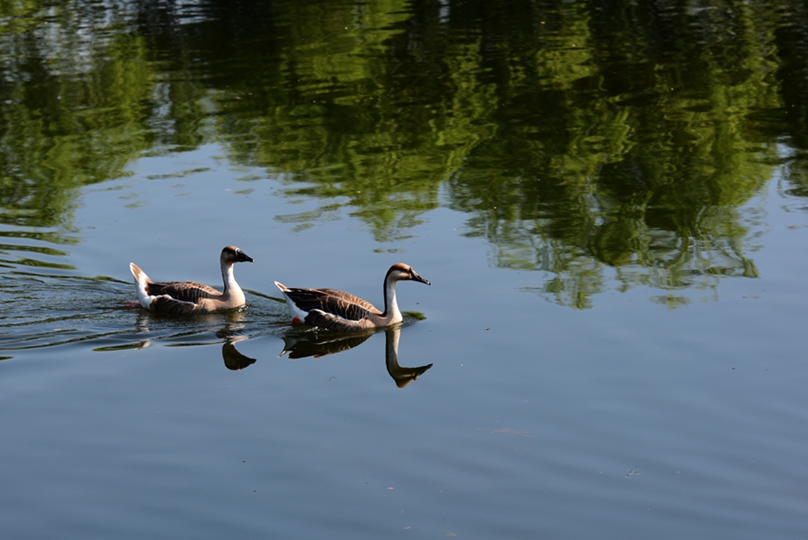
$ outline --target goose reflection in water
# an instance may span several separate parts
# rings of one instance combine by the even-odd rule
[[[236,371],[244,369],[255,363],[256,359],[248,357],[242,354],[236,349],[235,344],[236,342],[248,339],[248,336],[237,336],[228,338],[222,346],[222,355],[224,362],[224,364],[229,370]]]
[[[138,311],[134,329],[137,334],[147,333],[155,335],[152,339],[166,339],[203,334],[213,332],[220,337],[228,337],[238,331],[244,330],[247,322],[247,313],[241,309],[234,309],[229,311],[187,315],[183,315],[145,310]]]
[[[386,366],[388,372],[399,388],[403,388],[416,379],[422,374],[432,367],[433,363],[418,367],[403,367],[398,364],[398,349],[400,334],[400,327],[397,326],[386,330]]]
[[[326,332],[301,332],[293,329],[284,336],[285,347],[278,357],[286,355],[291,359],[296,359],[308,357],[318,358],[352,349],[365,341],[376,332],[372,331],[348,335]],[[418,367],[401,367],[398,362],[398,348],[402,325],[398,324],[384,330],[386,341],[385,356],[387,371],[399,388],[403,388],[416,379],[433,366],[430,364]]]
[[[149,338],[117,346],[100,348],[96,350],[141,349],[151,346],[153,342],[167,340],[185,345],[208,345],[219,343],[224,339],[222,346],[222,357],[226,368],[233,371],[241,370],[255,363],[256,359],[245,356],[236,349],[235,343],[248,339],[249,336],[240,334],[245,328],[246,317],[243,310],[197,315],[193,319],[193,325],[189,325],[187,316],[180,317],[172,314],[158,313],[144,310],[138,313],[135,331],[137,336],[147,333]],[[210,340],[211,332],[215,334],[216,340]]]

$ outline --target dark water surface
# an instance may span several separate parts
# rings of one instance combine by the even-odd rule
[[[31,2],[0,5],[0,510],[1,538],[704,538],[804,538],[808,533],[808,412],[805,321],[808,315],[808,10],[803,2],[343,2]],[[397,260],[409,263],[433,284],[400,283],[398,304],[408,312],[402,326],[371,334],[344,336],[291,327],[275,284],[342,288],[380,304],[384,271]],[[236,311],[195,317],[162,316],[127,306],[136,296],[127,264],[133,260],[154,278],[197,280],[219,286],[218,252],[235,243],[256,261],[235,267],[248,304]]]

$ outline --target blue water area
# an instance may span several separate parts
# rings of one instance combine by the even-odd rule
[[[402,1],[324,1],[42,2],[0,2],[0,540],[295,538],[635,539],[795,539],[808,537],[808,374],[806,370],[808,273],[808,8],[798,0],[763,2]],[[295,325],[274,281],[290,286],[341,288],[382,307],[385,271],[403,261],[432,283],[400,282],[396,291],[405,320],[389,328],[344,334]],[[234,267],[247,303],[231,311],[189,316],[156,313],[138,306],[130,261],[156,280],[191,280],[222,287],[219,253],[234,244],[255,260]]]
[[[283,180],[267,178],[240,194],[238,176],[211,146],[194,153],[144,159],[126,179],[82,189],[73,227],[82,239],[59,258],[69,270],[29,270],[20,286],[34,290],[30,302],[39,309],[15,326],[4,326],[0,387],[3,532],[6,538],[279,537],[381,538],[394,536],[492,538],[801,537],[808,481],[804,349],[806,248],[807,218],[776,183],[740,211],[762,232],[753,239],[758,279],[725,279],[710,289],[679,291],[681,308],[657,299],[665,293],[642,285],[623,290],[612,274],[590,309],[577,310],[549,301],[541,285],[549,274],[491,266],[492,247],[466,234],[465,215],[445,208],[434,209],[393,250],[371,239],[366,228],[346,212],[301,230],[283,217],[306,211],[307,202],[282,198]],[[333,353],[326,333],[293,329],[273,282],[342,288],[379,303],[385,267],[399,259],[410,263],[433,284],[400,283],[399,304],[408,314],[394,351],[389,333],[379,331]],[[257,261],[238,265],[235,273],[248,294],[248,305],[237,312],[189,318],[154,315],[125,305],[136,297],[127,265],[133,259],[157,279],[193,279],[218,285],[217,251],[228,242],[237,244]],[[152,167],[174,172],[182,166],[204,170],[183,178],[146,179]],[[432,366],[400,386],[388,366],[398,369]],[[195,208],[178,223],[171,208],[178,203]],[[298,359],[284,350],[297,340],[306,346]]]

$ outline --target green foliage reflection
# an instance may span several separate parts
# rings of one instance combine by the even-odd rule
[[[786,173],[795,195],[808,195],[805,150],[808,146],[808,14],[803,2],[700,2],[698,10],[689,3],[486,1],[426,3],[395,0],[254,3],[218,0],[195,3],[118,3],[113,7],[25,2],[0,4],[0,42],[3,73],[0,89],[0,203],[3,223],[44,227],[69,224],[75,187],[121,175],[126,164],[146,150],[187,149],[218,138],[236,162],[263,166],[286,179],[285,196],[322,200],[319,210],[278,218],[305,228],[346,212],[364,221],[380,243],[405,238],[426,212],[445,202],[469,215],[466,234],[486,239],[492,246],[494,265],[510,268],[545,270],[553,275],[541,292],[567,305],[586,307],[592,295],[602,290],[608,268],[628,287],[642,284],[661,289],[711,289],[722,276],[756,277],[748,219],[744,210],[784,161],[777,145],[791,147]],[[683,305],[681,297],[667,295],[667,305]],[[449,201],[438,199],[441,185]]]

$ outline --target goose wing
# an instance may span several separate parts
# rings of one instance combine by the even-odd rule
[[[195,304],[200,300],[206,298],[219,298],[223,294],[212,287],[205,284],[194,282],[165,282],[161,283],[148,283],[148,293],[152,296],[158,296],[165,295],[179,301],[189,302]]]
[[[317,309],[329,314],[335,315],[341,318],[355,321],[366,318],[371,314],[380,315],[380,311],[369,302],[345,292],[331,289],[288,288],[284,292],[300,310],[308,312]]]
[[[309,312],[305,319],[306,323],[314,326],[339,332],[352,332],[365,330],[374,328],[372,322],[366,317],[354,320],[346,319],[330,313],[325,312],[319,309],[314,309]]]
[[[151,309],[155,311],[178,314],[186,314],[199,313],[200,311],[199,307],[195,302],[179,300],[165,294],[154,297],[151,303]]]

